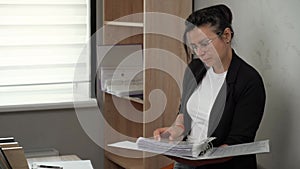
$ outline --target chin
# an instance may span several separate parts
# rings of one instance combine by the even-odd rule
[[[210,59],[203,60],[201,57],[200,59],[206,66],[211,67],[212,65],[212,60]]]
[[[213,64],[210,62],[202,62],[208,67],[212,67]]]

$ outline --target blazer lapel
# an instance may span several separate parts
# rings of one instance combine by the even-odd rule
[[[217,96],[211,111],[210,114],[209,118],[208,129],[207,136],[210,137],[213,133],[217,127],[220,121],[224,111],[226,101],[227,89],[227,84],[225,80]]]

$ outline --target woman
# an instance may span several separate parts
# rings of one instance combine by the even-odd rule
[[[170,127],[159,128],[155,130],[153,134],[156,139],[165,136],[172,140],[177,139],[184,139],[193,142],[197,142],[207,137],[217,137],[213,142],[214,147],[231,145],[250,142],[254,141],[256,133],[262,118],[265,104],[265,91],[262,79],[256,70],[240,58],[231,47],[231,44],[234,33],[231,25],[232,21],[232,14],[230,9],[224,5],[216,5],[193,12],[187,19],[184,40],[187,53],[190,61],[183,80],[183,89],[180,110],[174,124]],[[178,158],[174,158],[176,162],[174,168],[190,169],[194,168],[205,169],[257,169],[256,155],[245,155],[213,160],[207,160],[191,161]]]

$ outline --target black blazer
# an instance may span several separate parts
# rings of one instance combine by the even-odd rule
[[[217,138],[213,142],[214,146],[219,146],[223,144],[233,145],[234,144],[253,142],[255,138],[255,136],[263,115],[265,104],[265,91],[262,78],[256,70],[244,61],[233,51],[232,61],[231,62],[226,77],[226,83],[223,84],[214,104],[210,115],[208,131],[208,136],[212,136]],[[191,118],[187,112],[186,105],[188,100],[195,89],[202,80],[206,73],[206,68],[200,59],[194,59],[189,65],[184,74],[181,103],[179,113],[184,113],[185,137],[189,134],[191,127]],[[217,168],[220,169],[256,169],[256,155],[246,155],[244,156],[237,156],[227,162],[220,164],[206,165],[207,169]]]

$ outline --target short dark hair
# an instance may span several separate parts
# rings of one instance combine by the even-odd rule
[[[187,46],[187,36],[186,38],[187,33],[196,27],[207,25],[211,26],[216,34],[221,34],[226,28],[230,28],[233,38],[234,32],[232,28],[232,13],[230,9],[230,8],[223,4],[218,4],[220,5],[216,5],[208,7],[195,11],[191,14],[189,16],[186,20],[186,26],[183,39],[185,48],[186,51],[188,56],[190,56]],[[191,59],[193,58],[188,58],[188,62]]]

